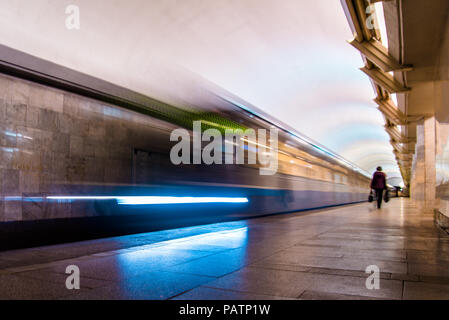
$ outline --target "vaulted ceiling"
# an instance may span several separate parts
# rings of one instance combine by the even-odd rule
[[[188,101],[190,83],[183,85],[183,73],[193,73],[238,96],[327,147],[370,173],[379,165],[383,166],[392,184],[398,185],[402,180],[389,137],[384,128],[384,118],[373,101],[375,94],[368,77],[358,69],[363,63],[361,55],[346,42],[354,37],[346,19],[342,6],[338,1],[258,0],[130,0],[70,0],[0,0],[0,43],[13,48],[168,102],[181,99]],[[80,30],[66,29],[66,6],[76,4],[80,10]]]

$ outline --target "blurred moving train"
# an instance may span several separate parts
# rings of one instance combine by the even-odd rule
[[[3,179],[0,231],[1,249],[78,240],[223,221],[366,201],[371,177],[342,158],[284,125],[280,125],[252,106],[227,93],[202,90],[199,99],[191,98],[191,103],[179,106],[164,103],[103,81],[47,62],[32,63],[33,69],[20,68],[3,62],[0,66],[0,86],[7,90],[0,90],[2,175]],[[170,160],[170,149],[176,143],[170,141],[170,133],[177,128],[192,130],[192,121],[202,121],[204,128],[243,128],[262,129],[279,128],[278,145],[278,172],[273,175],[260,175],[258,164],[174,165]],[[24,61],[34,61],[32,56]]]

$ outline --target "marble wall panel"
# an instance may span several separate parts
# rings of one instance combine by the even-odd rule
[[[21,126],[25,125],[26,121],[27,106],[26,104],[18,103],[7,103],[6,106],[6,118],[8,122],[12,124]]]
[[[15,104],[16,103],[20,103],[28,105],[29,104],[30,88],[30,83],[23,81],[19,79],[11,78],[6,78],[5,89],[4,87],[3,98],[9,103]]]
[[[17,141],[16,126],[6,122],[4,122],[0,124],[0,136],[1,134],[0,141],[0,146],[4,148],[16,148],[17,144]]]
[[[23,220],[22,211],[22,201],[6,200],[5,199],[4,204],[3,222],[19,221]]]
[[[5,217],[4,210],[4,205],[5,201],[3,197],[0,197],[0,222],[4,222]],[[1,183],[1,176],[0,178],[0,185]],[[1,190],[1,185],[0,187],[0,192]]]
[[[35,84],[29,86],[29,105],[39,107],[39,108],[59,113],[63,113],[63,93],[59,91],[55,90],[49,90],[49,88],[39,85]]]
[[[41,130],[51,131],[54,132],[60,132],[60,123],[59,118],[57,113],[51,110],[43,109],[39,109],[38,121],[38,125]]]
[[[20,188],[20,172],[19,170],[9,169],[3,169],[1,170],[2,178],[2,194],[5,196],[15,196],[19,195],[21,191]]]
[[[84,138],[80,136],[76,135],[70,135],[70,152],[69,152],[71,156],[79,156],[84,155]]]
[[[22,194],[25,193],[35,193],[39,192],[40,183],[39,174],[38,172],[20,170],[19,178],[20,180],[20,190]]]
[[[67,155],[70,153],[70,135],[65,133],[59,132],[58,133],[53,135],[52,148],[52,152],[57,153],[59,153]]]
[[[29,128],[39,128],[39,113],[40,109],[36,107],[28,105],[27,107],[26,120],[26,126]]]
[[[86,181],[104,181],[105,174],[105,164],[106,160],[104,159],[100,159],[93,157],[85,157],[85,171]]]
[[[25,126],[17,126],[15,131],[16,141],[16,147],[20,150],[24,150],[28,151],[39,150],[39,145],[34,137],[39,133],[38,130],[31,127]]]

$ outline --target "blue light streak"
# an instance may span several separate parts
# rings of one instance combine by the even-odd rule
[[[205,203],[246,203],[250,201],[245,197],[184,197],[162,196],[47,196],[46,198],[50,200],[66,201],[81,200],[116,200],[119,205],[139,205],[162,204],[182,204]]]
[[[4,201],[18,201],[35,202],[42,202],[43,200],[43,198],[41,197],[31,197],[13,196],[5,196],[4,199]]]
[[[248,202],[248,198],[238,198],[216,197],[180,197],[158,196],[139,196],[137,197],[117,197],[118,204],[125,205],[136,205],[159,204],[176,204],[199,203],[244,203]]]

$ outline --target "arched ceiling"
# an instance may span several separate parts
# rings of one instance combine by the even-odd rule
[[[362,65],[362,58],[346,41],[353,37],[339,1],[273,0],[130,0],[32,0],[0,0],[0,38],[2,44],[13,48],[114,83],[156,98],[169,99],[175,92],[185,92],[181,84],[172,79],[173,70],[188,70],[238,96],[327,147],[369,172],[373,172],[378,165],[383,166],[390,177],[400,177],[389,138],[383,129],[384,120],[372,101],[374,95],[369,79],[357,69]],[[80,30],[69,30],[65,27],[66,5],[74,4],[80,7]]]

